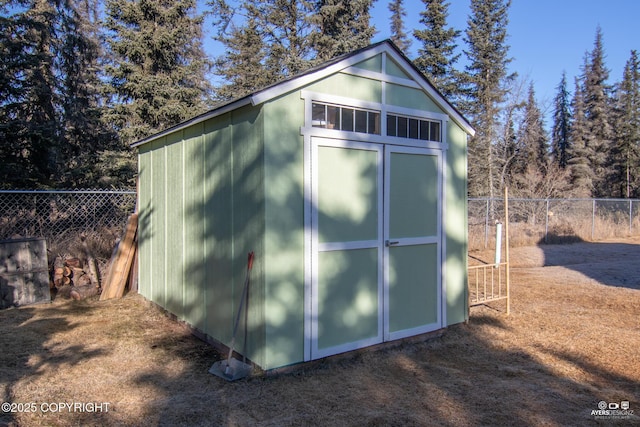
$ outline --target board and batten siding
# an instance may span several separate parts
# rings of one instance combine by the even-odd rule
[[[450,119],[446,127],[448,147],[444,169],[445,203],[444,228],[446,249],[444,258],[443,279],[446,295],[446,325],[452,325],[468,320],[468,290],[467,286],[468,242],[467,191],[467,133]]]
[[[304,147],[300,129],[304,122],[304,103],[297,90],[264,105],[265,159],[265,324],[267,345],[265,349],[264,359],[267,367],[287,366],[304,360],[304,243]]]
[[[262,131],[262,117],[259,107],[245,107],[165,136],[140,147],[139,161],[140,209],[139,243],[142,254],[140,268],[140,293],[194,327],[228,346],[231,340],[233,321],[241,295],[246,273],[247,253],[253,250],[258,255],[253,266],[249,310],[249,347],[246,355],[259,364],[264,345],[264,279],[262,255],[264,251],[264,179]],[[240,336],[239,349],[244,344]]]

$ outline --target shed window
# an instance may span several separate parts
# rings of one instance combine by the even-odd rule
[[[434,141],[441,142],[441,123],[437,121],[420,119],[403,116],[388,114],[387,117],[387,135],[405,138]]]
[[[352,108],[335,105],[314,102],[312,105],[312,126],[322,128],[373,134],[380,134],[380,119],[381,115],[379,111]]]

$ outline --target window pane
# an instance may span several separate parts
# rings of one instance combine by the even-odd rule
[[[340,108],[333,106],[327,106],[327,128],[332,129],[340,129]]]
[[[396,122],[397,116],[391,115],[387,115],[387,135],[390,136],[395,136],[397,135]]]
[[[408,133],[408,118],[404,117],[398,117],[398,131],[397,136],[406,138]]]
[[[421,120],[420,123],[420,133],[419,138],[422,140],[429,140],[429,122],[427,121]]]
[[[341,129],[345,131],[353,131],[354,128],[353,123],[354,109],[342,108],[342,125]]]
[[[409,138],[416,139],[418,139],[418,120],[416,119],[409,119]]]
[[[431,122],[430,125],[430,140],[435,141],[441,141],[440,130],[440,123],[438,122]]]
[[[312,127],[326,127],[325,110],[325,105],[313,103],[312,106]]]
[[[376,134],[379,135],[380,133],[380,113],[372,112],[368,112],[368,133],[372,134]]]
[[[366,111],[356,110],[355,113],[355,131],[358,132],[366,133],[367,129],[367,113]]]

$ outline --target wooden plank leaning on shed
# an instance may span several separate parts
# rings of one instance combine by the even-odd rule
[[[100,300],[105,300],[113,298],[119,298],[123,296],[129,274],[132,266],[137,244],[138,213],[130,214],[126,227],[124,237],[119,243],[115,252],[112,257],[106,280],[104,284]]]

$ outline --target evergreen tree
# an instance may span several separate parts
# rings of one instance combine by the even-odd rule
[[[255,16],[250,16],[243,27],[233,27],[229,35],[221,37],[221,41],[226,45],[225,54],[217,59],[215,63],[216,74],[224,78],[225,84],[216,89],[216,97],[223,100],[228,100],[247,95],[262,87],[266,86],[276,78],[268,74],[264,64],[266,56],[266,47],[263,42],[263,38],[259,31]]]
[[[375,32],[375,27],[370,25],[370,10],[374,0],[317,0],[314,5],[314,12],[309,21],[314,25],[314,29],[310,37],[316,53],[316,62],[321,63],[343,54],[368,46]]]
[[[94,170],[99,158],[99,154],[113,143],[116,137],[102,119],[103,111],[102,84],[99,77],[100,61],[102,57],[99,35],[98,3],[94,0],[67,0],[63,3],[59,15],[61,30],[61,49],[57,59],[63,85],[61,92],[62,134],[64,141],[62,162],[59,166],[59,170],[64,172],[58,178],[65,187],[89,187],[97,185],[101,178],[101,171]]]
[[[113,137],[103,123],[103,101],[99,76],[100,51],[98,38],[97,5],[91,0],[62,0],[53,2],[36,0],[27,2],[5,2],[7,14],[0,21],[4,36],[1,42],[3,54],[0,105],[0,138],[5,142],[0,149],[0,156],[4,164],[2,179],[5,185],[33,187],[71,187],[96,185],[99,176],[95,169],[98,152],[108,144]]]
[[[616,143],[614,169],[615,175],[613,184],[619,195],[627,198],[640,196],[640,62],[637,51],[633,50],[624,68],[623,79],[618,88],[615,106],[615,126],[616,132],[615,139]]]
[[[522,158],[521,159],[522,164],[529,168],[533,168],[544,174],[547,170],[548,164],[548,156],[549,152],[548,141],[544,127],[544,121],[541,112],[536,103],[533,83],[529,87],[528,98],[524,108],[524,115],[523,120],[519,128],[518,142]]]
[[[593,190],[592,196],[601,197],[609,195],[610,165],[613,146],[613,131],[610,121],[610,88],[606,83],[609,73],[604,64],[604,53],[601,29],[598,27],[593,50],[588,57],[585,69],[584,80],[584,112],[587,125],[586,141],[590,165],[594,173]]]
[[[16,187],[49,187],[55,184],[56,165],[61,143],[57,107],[59,101],[55,71],[56,33],[56,9],[47,0],[34,0],[27,2],[12,2],[3,4],[3,15],[0,19],[2,33],[0,71],[2,76],[0,92],[0,136],[2,147],[0,151],[0,159],[3,165],[0,177],[3,186]]]
[[[588,145],[588,123],[585,114],[585,104],[583,90],[580,80],[576,78],[575,85],[575,89],[571,107],[573,111],[573,119],[569,134],[568,161],[568,165],[570,169],[572,186],[578,196],[587,197],[591,197],[593,189],[593,184],[595,177],[590,161],[591,157],[590,148]]]
[[[524,169],[519,161],[521,157],[521,150],[518,144],[518,137],[515,124],[522,121],[521,115],[526,102],[523,99],[526,81],[522,80],[513,80],[509,87],[507,100],[504,105],[502,113],[503,121],[501,128],[500,136],[495,145],[495,158],[496,166],[500,174],[499,179],[500,186],[511,185],[518,174]]]
[[[213,23],[217,30],[216,39],[225,46],[225,52],[215,60],[215,73],[223,78],[224,83],[216,92],[216,96],[221,99],[230,99],[247,94],[287,77],[298,74],[311,66],[312,48],[310,41],[311,25],[308,21],[312,6],[310,2],[297,0],[247,0],[237,7],[232,9],[224,0],[218,0],[209,3],[213,14],[222,18]]]
[[[500,186],[509,185],[517,174],[520,165],[516,161],[519,156],[520,152],[517,142],[514,119],[513,115],[509,114],[507,117],[502,136],[496,145],[496,163],[500,170]]]
[[[391,39],[400,50],[406,53],[408,52],[411,46],[411,42],[404,29],[404,19],[406,15],[406,12],[403,5],[404,1],[402,0],[393,0],[388,3],[388,8],[391,13]]]
[[[460,55],[455,53],[456,46],[456,39],[460,36],[460,31],[450,28],[446,28],[449,4],[442,0],[423,0],[426,9],[420,12],[420,22],[425,28],[421,30],[414,30],[413,35],[422,44],[418,51],[418,56],[413,62],[448,99],[455,101],[460,94],[459,86],[461,77],[454,67]],[[479,35],[474,33],[473,38],[477,39]]]
[[[262,36],[268,50],[267,54],[266,67],[274,77],[273,82],[299,73],[310,67],[312,47],[310,41],[311,26],[309,22],[309,16],[312,11],[312,5],[310,1],[300,0],[257,0],[258,17],[262,17]]]
[[[122,143],[127,144],[167,128],[204,111],[209,91],[209,85],[205,77],[207,66],[202,47],[202,17],[195,14],[196,0],[106,0],[106,27],[109,31],[107,40],[112,58],[107,70],[116,105],[111,112],[111,118],[117,127]]]
[[[468,20],[468,28],[466,32],[466,39],[469,49],[466,54],[470,63],[466,67],[468,77],[465,102],[460,105],[467,116],[471,118],[476,130],[475,136],[470,138],[468,147],[469,157],[469,193],[473,196],[494,196],[496,191],[496,169],[493,148],[498,132],[498,119],[501,104],[505,98],[507,83],[516,76],[507,73],[507,67],[511,60],[508,56],[508,46],[506,42],[507,32],[509,0],[471,0],[471,14]]]
[[[564,170],[568,166],[569,139],[571,124],[570,95],[567,88],[566,72],[563,72],[561,81],[557,89],[558,91],[554,100],[553,125],[551,137],[551,147],[553,161]]]

